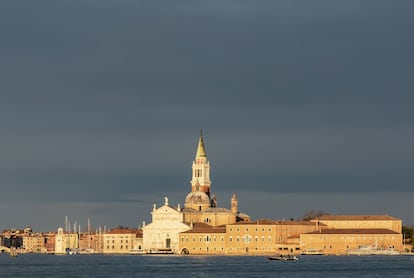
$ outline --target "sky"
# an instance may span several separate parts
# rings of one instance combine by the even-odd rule
[[[403,219],[404,224],[413,225],[414,131],[414,32],[413,1],[386,1],[228,0],[60,0],[4,0],[0,5],[0,229],[31,227],[38,232],[65,227],[65,216],[85,229],[88,217],[94,227],[137,226],[150,222],[152,205],[162,206],[166,195],[171,205],[182,204],[190,189],[191,169],[201,128],[211,168],[212,191],[217,197],[219,206],[229,208],[232,193],[237,193],[240,210],[255,219],[299,219],[309,210],[319,210],[333,214],[386,214]]]

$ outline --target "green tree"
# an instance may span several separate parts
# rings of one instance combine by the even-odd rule
[[[405,243],[410,244],[412,244],[413,241],[412,241],[414,233],[414,228],[409,226],[403,226],[402,228],[402,232],[404,236],[405,240]]]
[[[328,215],[330,214],[322,211],[318,211],[310,210],[311,211],[307,211],[303,216],[301,220],[306,221],[308,221],[319,217],[324,215]]]

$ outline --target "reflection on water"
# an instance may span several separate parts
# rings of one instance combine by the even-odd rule
[[[269,277],[318,277],[410,277],[414,271],[414,257],[408,256],[350,256],[346,257],[336,256],[301,256],[298,261],[270,261],[266,257],[258,256],[245,257],[241,256],[165,256],[160,255],[138,256],[75,255],[71,256],[36,255],[21,255],[16,258],[12,258],[7,255],[0,255],[0,277],[144,277],[167,277],[171,278],[180,277]]]

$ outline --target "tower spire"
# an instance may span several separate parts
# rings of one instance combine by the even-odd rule
[[[196,155],[196,159],[199,158],[203,157],[207,157],[206,153],[203,139],[202,130],[200,130],[200,136],[198,145]]]
[[[204,144],[202,131],[200,129],[200,135],[196,153],[195,160],[193,161],[192,172],[192,178],[191,182],[192,188],[192,192],[198,192],[200,191],[205,193],[210,197],[210,183],[211,185],[210,176],[210,166],[207,157]]]

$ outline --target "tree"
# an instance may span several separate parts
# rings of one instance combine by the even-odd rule
[[[324,215],[328,215],[330,214],[322,211],[318,211],[310,210],[311,211],[307,211],[303,216],[301,220],[303,221],[307,221],[320,217]]]
[[[405,240],[405,243],[410,244],[412,244],[412,241],[414,233],[414,229],[411,227],[407,226],[403,226],[402,228],[402,232],[404,236]]]

